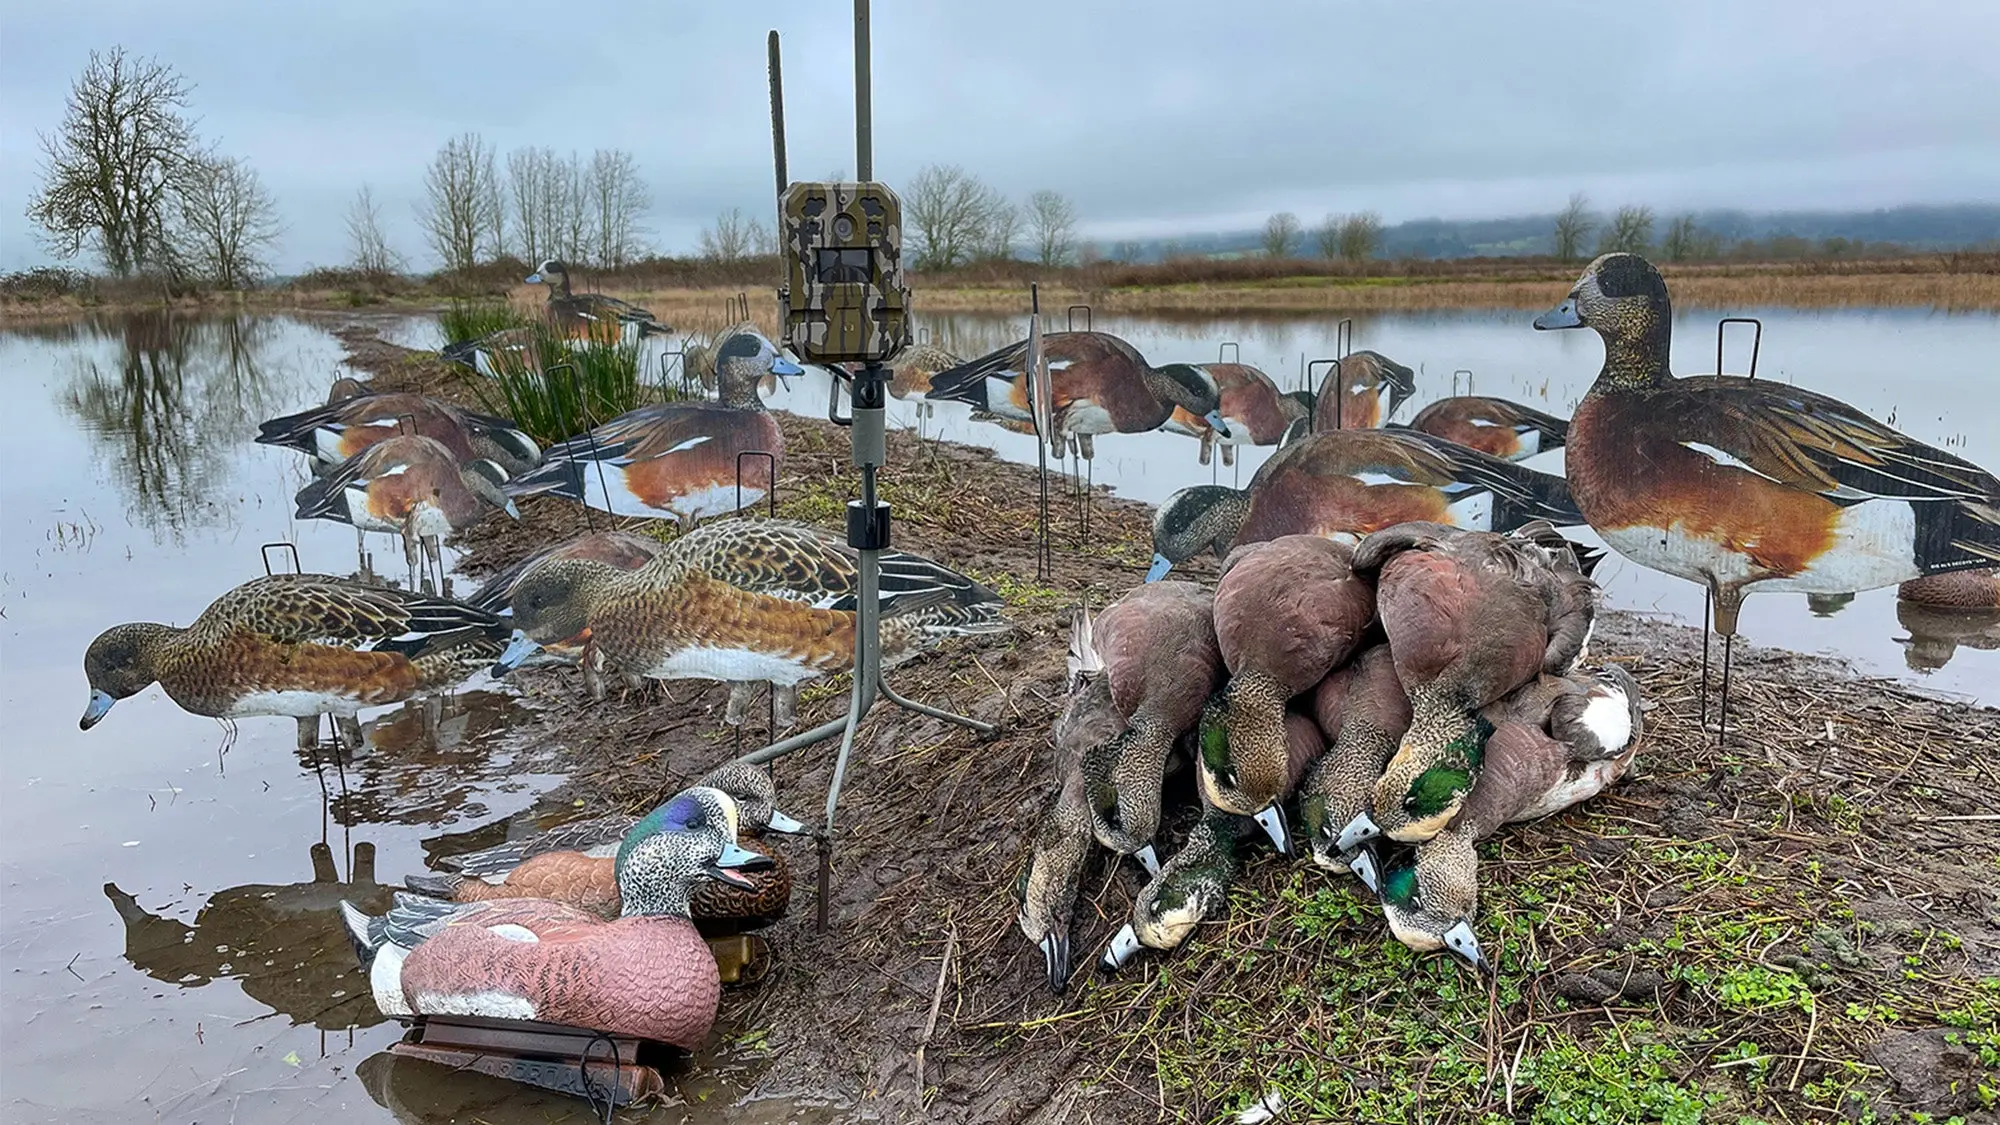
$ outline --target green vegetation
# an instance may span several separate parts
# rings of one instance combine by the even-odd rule
[[[483,338],[504,330],[525,327],[532,323],[531,319],[516,311],[504,301],[452,300],[438,316],[439,325],[448,343],[454,344]]]

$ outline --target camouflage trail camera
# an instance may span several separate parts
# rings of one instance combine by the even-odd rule
[[[887,362],[912,341],[909,292],[904,282],[900,202],[893,190],[878,182],[799,182],[788,187],[781,204],[783,249],[787,260],[787,284],[778,291],[784,338],[795,352],[819,363]]]

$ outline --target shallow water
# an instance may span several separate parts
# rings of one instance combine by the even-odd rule
[[[377,1013],[337,919],[339,898],[379,908],[386,884],[419,869],[442,835],[469,831],[525,809],[560,780],[542,754],[508,738],[520,705],[479,683],[449,701],[433,730],[419,707],[364,713],[370,749],[343,768],[316,772],[285,719],[246,719],[226,754],[219,724],[181,712],[155,688],[122,702],[90,733],[76,727],[87,693],[79,658],[95,632],[124,620],[190,621],[219,593],[262,572],[261,543],[294,540],[307,570],[351,572],[355,538],[346,526],[292,521],[292,495],[306,480],[302,457],[251,442],[257,420],[317,403],[343,368],[339,343],[317,327],[283,317],[198,321],[137,317],[0,332],[0,369],[8,372],[10,408],[0,419],[10,469],[0,481],[0,632],[4,637],[5,770],[0,776],[0,952],[0,1097],[5,1121],[298,1121],[593,1120],[583,1103],[384,1054],[402,1030]],[[744,1063],[724,1058],[693,1068],[681,1095],[710,1109],[663,1109],[656,1120],[723,1120],[742,1089]],[[401,573],[400,547],[376,536],[377,568]]]

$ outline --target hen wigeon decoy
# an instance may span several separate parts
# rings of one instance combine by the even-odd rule
[[[1712,597],[1716,630],[1725,637],[1725,674],[1743,597],[1752,589],[1838,595],[1889,586],[1931,574],[1991,566],[2000,560],[2000,478],[1956,456],[1913,440],[1838,400],[1774,380],[1721,376],[1674,377],[1669,366],[1671,308],[1666,284],[1651,263],[1631,253],[1612,253],[1594,260],[1560,305],[1534,320],[1536,329],[1593,328],[1605,342],[1605,363],[1571,420],[1565,465],[1577,506],[1609,546],[1642,565],[1705,585]]]
[[[426,553],[440,582],[444,574],[441,539],[473,525],[496,511],[518,520],[518,508],[499,486],[505,474],[489,461],[481,460],[462,465],[443,444],[421,436],[397,436],[373,445],[307,485],[296,497],[296,517],[348,523],[360,533],[371,531],[396,533],[403,538],[412,588],[419,586],[419,551]]]
[[[1639,690],[1629,674],[1614,664],[1602,672],[1540,677],[1483,711],[1483,767],[1471,792],[1447,827],[1414,848],[1391,847],[1365,848],[1352,861],[1357,874],[1379,894],[1393,934],[1406,945],[1423,953],[1444,948],[1474,968],[1490,968],[1470,924],[1477,908],[1477,842],[1493,835],[1504,824],[1538,819],[1588,800],[1624,775],[1634,761],[1643,727]]]
[[[1933,575],[1904,582],[1898,586],[1898,601],[1939,609],[1980,610],[2000,609],[2000,569],[1984,568]]]
[[[511,595],[516,635],[494,671],[507,672],[546,643],[589,644],[586,659],[601,661],[605,669],[654,679],[714,679],[736,684],[773,683],[780,725],[790,725],[790,690],[806,679],[847,670],[852,660],[857,555],[842,541],[810,527],[768,520],[729,520],[700,527],[667,545],[656,559],[630,572],[584,558],[546,558],[521,577]],[[893,552],[882,559],[881,648],[885,665],[910,658],[938,639],[1000,631],[998,595],[964,576],[919,556]],[[732,691],[728,721],[740,722],[741,692]]]
[[[1205,549],[1222,558],[1234,547],[1292,534],[1318,535],[1354,543],[1373,531],[1417,519],[1476,530],[1507,531],[1537,519],[1560,525],[1583,523],[1563,478],[1517,465],[1443,439],[1410,430],[1328,430],[1289,443],[1261,466],[1245,489],[1200,484],[1174,493],[1155,513],[1153,531],[1154,558],[1147,580],[1154,580]]]
[[[1376,615],[1374,590],[1351,569],[1352,548],[1317,536],[1289,535],[1239,548],[1227,559],[1214,596],[1215,631],[1229,678],[1218,718],[1227,731],[1228,769],[1226,775],[1205,769],[1202,775],[1203,798],[1227,812],[1254,817],[1279,800],[1296,780],[1286,725],[1287,701],[1319,684],[1359,647]]]
[[[616,530],[592,533],[532,553],[488,577],[477,590],[465,598],[467,603],[512,620],[511,596],[521,577],[544,559],[556,557],[580,557],[625,570],[635,570],[654,559],[665,544],[660,539]],[[579,664],[583,645],[555,641],[541,649],[527,661],[530,666],[544,664]],[[606,692],[597,668],[583,667],[586,688],[593,699],[603,699]]]
[[[1565,443],[1569,422],[1523,404],[1497,398],[1467,395],[1444,398],[1426,405],[1408,424],[1408,428],[1448,440],[1508,460],[1519,460],[1560,447]]]
[[[1154,368],[1131,344],[1106,332],[1051,332],[1042,342],[1052,388],[1052,421],[1055,432],[1046,438],[1060,456],[1059,441],[1073,437],[1083,460],[1094,458],[1094,435],[1149,432],[1162,426],[1178,406],[1221,432],[1228,429],[1219,412],[1218,388],[1202,369],[1183,363]],[[1035,418],[1026,371],[1026,340],[932,376],[929,399],[966,402],[977,411],[1002,420],[1031,424]]]
[[[342,915],[382,1013],[393,1017],[462,1016],[546,1022],[641,1038],[693,1051],[707,1039],[721,991],[716,961],[691,919],[690,887],[701,877],[746,887],[746,872],[770,861],[735,844],[737,818],[733,800],[716,789],[687,789],[640,821],[622,843],[614,863],[623,914],[611,921],[562,903],[527,898],[460,904],[401,894],[387,916],[371,917],[343,901]]]
[[[1179,947],[1202,921],[1221,915],[1230,889],[1241,870],[1240,839],[1253,829],[1249,819],[1207,806],[1182,849],[1169,859],[1135,899],[1131,919],[1111,939],[1099,961],[1101,971],[1118,972],[1144,948],[1165,952]]]
[[[756,388],[763,375],[793,376],[803,371],[758,333],[739,333],[726,339],[718,349],[719,402],[674,402],[640,407],[547,450],[542,467],[509,481],[508,490],[516,496],[556,494],[614,514],[649,518],[676,517],[685,525],[700,518],[754,506],[768,494],[783,463],[784,439],[777,422],[766,410]]]
[[[622,300],[597,293],[573,294],[566,265],[556,258],[541,263],[537,270],[525,279],[525,284],[544,284],[549,291],[545,310],[551,323],[571,338],[606,343],[633,342],[646,336],[671,335],[671,328],[647,310]]]
[[[117,626],[97,636],[84,655],[84,668],[93,692],[79,726],[88,731],[118,702],[158,682],[174,702],[191,713],[222,719],[262,716],[296,717],[301,748],[316,745],[319,715],[354,717],[361,708],[391,704],[455,685],[492,660],[507,642],[508,625],[495,616],[457,602],[320,575],[276,575],[252,579],[216,600],[187,628],[141,622]]]
[[[1219,362],[1193,365],[1205,373],[1218,390],[1218,411],[1227,428],[1226,435],[1183,407],[1176,406],[1163,429],[1200,438],[1199,463],[1209,465],[1214,445],[1221,444],[1222,465],[1234,465],[1236,445],[1277,446],[1299,422],[1309,417],[1310,409],[1296,397],[1282,392],[1268,375],[1250,364]]]
[[[1415,391],[1415,371],[1371,350],[1352,352],[1325,375],[1314,395],[1313,432],[1341,429],[1367,429],[1383,426]]]
[[[1479,773],[1478,712],[1541,674],[1565,674],[1585,649],[1594,619],[1597,589],[1566,542],[1544,523],[1508,535],[1464,531],[1435,524],[1411,523],[1372,534],[1354,552],[1353,569],[1376,580],[1376,607],[1412,710],[1410,726],[1373,789],[1371,816],[1360,815],[1343,830],[1337,844],[1344,852],[1379,829],[1398,841],[1415,843],[1429,838],[1449,822]]]
[[[1060,783],[1037,821],[1030,857],[1016,884],[1019,929],[1043,954],[1046,977],[1052,991],[1062,992],[1071,974],[1070,928],[1082,871],[1094,841],[1090,803],[1082,770],[1082,757],[1091,748],[1117,739],[1126,724],[1113,702],[1110,682],[1095,644],[1090,614],[1080,612],[1072,622],[1069,653],[1068,696],[1051,733]]]
[[[1162,782],[1167,758],[1179,738],[1195,726],[1204,701],[1220,679],[1223,666],[1215,631],[1214,600],[1210,592],[1192,583],[1168,582],[1136,587],[1098,613],[1087,634],[1105,671],[1115,709],[1125,722],[1116,737],[1089,748],[1082,757],[1082,773],[1096,840],[1119,855],[1136,855],[1151,869],[1158,867],[1150,846],[1159,826]]]
[[[891,394],[900,399],[917,398],[927,399],[930,393],[933,379],[938,373],[958,366],[964,361],[952,352],[934,343],[918,343],[905,348],[890,364],[891,377],[888,387]],[[932,412],[927,401],[921,409],[926,416]]]
[[[330,400],[327,405],[261,422],[256,442],[299,450],[327,466],[337,465],[379,443],[394,437],[416,435],[440,442],[460,461],[491,460],[510,476],[536,466],[542,455],[535,441],[508,420],[466,410],[456,405],[419,394],[399,392],[364,392]]]
[[[1367,813],[1375,784],[1409,726],[1412,711],[1387,644],[1370,646],[1322,682],[1313,695],[1311,708],[1330,744],[1298,786],[1296,799],[1299,820],[1317,867],[1341,873],[1348,871],[1355,852],[1338,847],[1339,834],[1356,817]]]

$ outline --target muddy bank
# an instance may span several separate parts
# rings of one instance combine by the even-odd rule
[[[1035,474],[979,451],[892,433],[885,497],[895,509],[896,544],[969,571],[1005,594],[1015,630],[933,653],[891,673],[903,692],[1001,724],[985,738],[900,711],[877,711],[863,728],[841,803],[827,935],[815,934],[811,844],[789,846],[799,870],[791,917],[770,933],[779,963],[755,991],[731,993],[727,1018],[769,1053],[757,1092],[831,1102],[830,1117],[979,1122],[1209,1120],[1279,1090],[1292,1120],[1479,1120],[1484,1114],[1580,1121],[1592,1105],[1620,1120],[1696,1115],[1804,1120],[1860,1111],[1985,1114],[2000,1075],[2000,766],[2000,712],[1931,699],[1795,654],[1739,647],[1727,749],[1697,718],[1698,633],[1615,611],[1601,616],[1593,655],[1627,663],[1655,704],[1636,776],[1581,810],[1510,830],[1486,849],[1481,930],[1503,969],[1491,983],[1394,946],[1356,888],[1264,852],[1251,860],[1227,920],[1205,927],[1183,952],[1107,982],[1081,971],[1065,997],[1045,991],[1038,954],[1015,932],[1013,890],[1033,819],[1053,785],[1048,729],[1062,702],[1064,614],[1081,600],[1099,606],[1140,579],[1150,510],[1101,493],[1086,538],[1058,492],[1053,573],[1035,578]],[[590,705],[573,674],[523,674],[533,727],[569,773],[546,807],[559,816],[644,808],[738,749],[720,714],[724,692],[687,682]],[[845,435],[826,423],[783,415],[789,450],[778,514],[833,527],[854,487]],[[531,500],[520,523],[490,522],[462,538],[466,571],[480,574],[554,539],[610,522],[562,501]],[[336,326],[355,363],[382,381],[464,398],[463,381],[436,362],[379,341],[366,319]],[[1126,916],[1139,875],[1099,864],[1087,875],[1075,942],[1089,958]],[[818,820],[834,750],[828,745],[779,762],[775,775],[790,811]],[[800,726],[832,718],[846,705],[845,679],[804,693]]]

